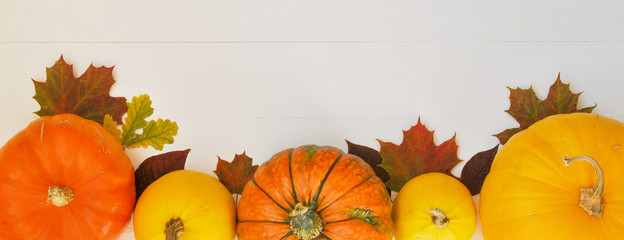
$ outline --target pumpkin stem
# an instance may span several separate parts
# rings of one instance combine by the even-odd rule
[[[321,234],[323,228],[322,225],[322,221],[318,214],[315,211],[301,203],[297,203],[291,213],[289,213],[290,219],[290,228],[293,233],[298,239],[305,240],[315,239],[317,237]]]
[[[445,228],[448,224],[450,221],[450,219],[448,219],[442,210],[438,208],[433,209],[429,210],[426,211],[432,214],[431,217],[432,221],[436,227],[441,228]]]
[[[596,170],[597,174],[597,183],[594,187],[586,188],[580,187],[581,194],[580,199],[579,206],[584,210],[591,216],[597,217],[601,217],[603,213],[603,210],[606,204],[602,198],[603,194],[605,181],[603,171],[601,167],[596,160],[589,156],[581,155],[574,157],[570,158],[566,156],[563,160],[565,166],[567,166],[574,162],[579,161],[586,161],[592,164]]]
[[[182,220],[178,217],[179,218],[171,218],[166,224],[164,234],[165,232],[166,240],[177,240],[184,232],[184,225]]]
[[[66,186],[62,187],[53,186],[49,186],[48,192],[47,201],[50,202],[54,205],[60,207],[64,206],[70,203],[74,198],[74,193],[72,189]]]

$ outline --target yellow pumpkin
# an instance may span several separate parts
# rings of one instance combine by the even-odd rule
[[[395,227],[395,240],[407,239],[456,240],[467,240],[471,238],[476,226],[476,209],[469,190],[459,181],[448,175],[436,172],[419,175],[404,185],[395,199],[392,211],[392,216]]]
[[[134,234],[137,240],[174,240],[235,239],[236,212],[234,201],[229,191],[215,178],[206,174],[190,170],[179,170],[164,175],[147,187],[138,200],[133,219]]]
[[[512,137],[500,150],[495,158],[490,172],[485,181],[481,192],[480,207],[483,234],[485,240],[565,239],[600,240],[615,240],[624,239],[624,152],[624,123],[595,114],[575,113],[556,115],[544,119]]]

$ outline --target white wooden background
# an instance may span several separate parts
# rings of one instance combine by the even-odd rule
[[[116,83],[111,95],[129,97],[145,93],[151,95],[156,116],[176,120],[181,128],[174,144],[167,146],[164,151],[192,148],[186,168],[212,173],[216,166],[217,156],[231,160],[235,154],[245,151],[259,164],[281,149],[312,143],[347,148],[344,139],[377,148],[376,139],[400,143],[403,131],[417,122],[418,116],[431,129],[435,130],[438,144],[456,134],[460,158],[466,160],[479,151],[491,148],[498,142],[492,135],[517,124],[504,111],[509,106],[507,86],[527,88],[532,85],[540,97],[544,97],[560,71],[564,82],[571,82],[573,91],[582,91],[581,106],[598,105],[595,112],[624,121],[624,13],[624,3],[620,0],[565,0],[555,1],[533,0],[500,1],[492,0],[414,0],[410,1],[328,0],[241,0],[235,1],[217,0],[53,1],[0,1],[0,144],[4,142],[35,118],[34,111],[38,110],[31,79],[44,81],[46,71],[62,54],[74,67],[76,74],[81,74],[89,64],[115,66]],[[135,165],[156,151],[139,149],[128,151]],[[130,226],[120,239],[134,239]],[[479,227],[472,239],[482,239]],[[458,175],[462,164],[453,171]]]

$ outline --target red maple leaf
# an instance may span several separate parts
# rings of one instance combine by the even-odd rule
[[[404,137],[403,142],[399,145],[378,140],[380,144],[380,154],[382,158],[382,162],[379,166],[385,169],[390,175],[390,179],[386,182],[386,186],[393,190],[398,192],[402,187],[406,183],[411,179],[424,173],[433,172],[441,172],[452,176],[451,171],[461,160],[457,158],[457,151],[458,147],[455,141],[455,136],[438,146],[435,145],[433,137],[433,131],[429,131],[419,120],[417,124],[408,130],[403,132]]]
[[[79,77],[75,78],[72,65],[66,63],[62,57],[51,67],[46,69],[46,82],[40,82],[33,80],[35,87],[36,94],[33,98],[39,103],[41,109],[35,113],[40,116],[46,116],[55,115],[61,113],[73,113],[87,119],[93,120],[102,124],[105,115],[109,113],[116,122],[121,123],[121,117],[127,110],[126,99],[123,97],[111,97],[109,93],[112,86],[115,82],[112,73],[113,68],[89,66],[87,70]]]
[[[226,188],[233,194],[242,194],[243,189],[246,184],[252,179],[253,175],[257,169],[259,165],[252,165],[252,158],[248,157],[244,151],[241,155],[236,154],[234,159],[230,162],[224,160],[218,157],[217,169],[213,172],[218,176],[219,181],[223,183]]]
[[[546,117],[557,114],[579,112],[584,112],[591,113],[596,105],[580,109],[577,109],[578,100],[581,93],[574,93],[570,91],[570,84],[564,84],[561,80],[559,75],[554,83],[549,89],[549,93],[546,99],[540,100],[536,95],[532,87],[525,89],[518,88],[514,89],[507,87],[510,91],[510,108],[505,111],[509,114],[519,123],[520,127],[507,129],[504,131],[495,135],[503,145],[514,135],[527,128],[534,123]]]

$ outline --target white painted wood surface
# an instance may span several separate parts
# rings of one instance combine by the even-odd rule
[[[560,71],[564,82],[571,82],[573,91],[583,91],[580,105],[599,104],[595,112],[624,121],[624,41],[624,2],[617,0],[579,1],[499,1],[489,0],[339,1],[213,1],[146,1],[18,1],[0,0],[0,141],[1,145],[31,121],[38,106],[32,98],[35,92],[30,79],[45,80],[45,71],[61,54],[74,66],[76,74],[81,74],[89,64],[115,66],[116,83],[111,95],[129,97],[145,93],[150,94],[156,110],[155,116],[176,120],[181,128],[174,144],[166,147],[165,151],[192,148],[186,168],[212,173],[218,156],[228,159],[245,150],[258,164],[282,149],[311,143],[346,148],[344,139],[377,148],[377,139],[399,143],[403,132],[420,119],[436,133],[436,141],[440,143],[456,134],[460,158],[466,160],[479,151],[491,148],[498,142],[492,135],[517,124],[503,111],[509,107],[507,86],[528,88],[531,84],[542,99]],[[157,151],[140,149],[128,151],[135,165]],[[121,239],[134,239],[130,226]],[[483,239],[478,228],[473,239]],[[463,164],[453,171],[458,175]]]

